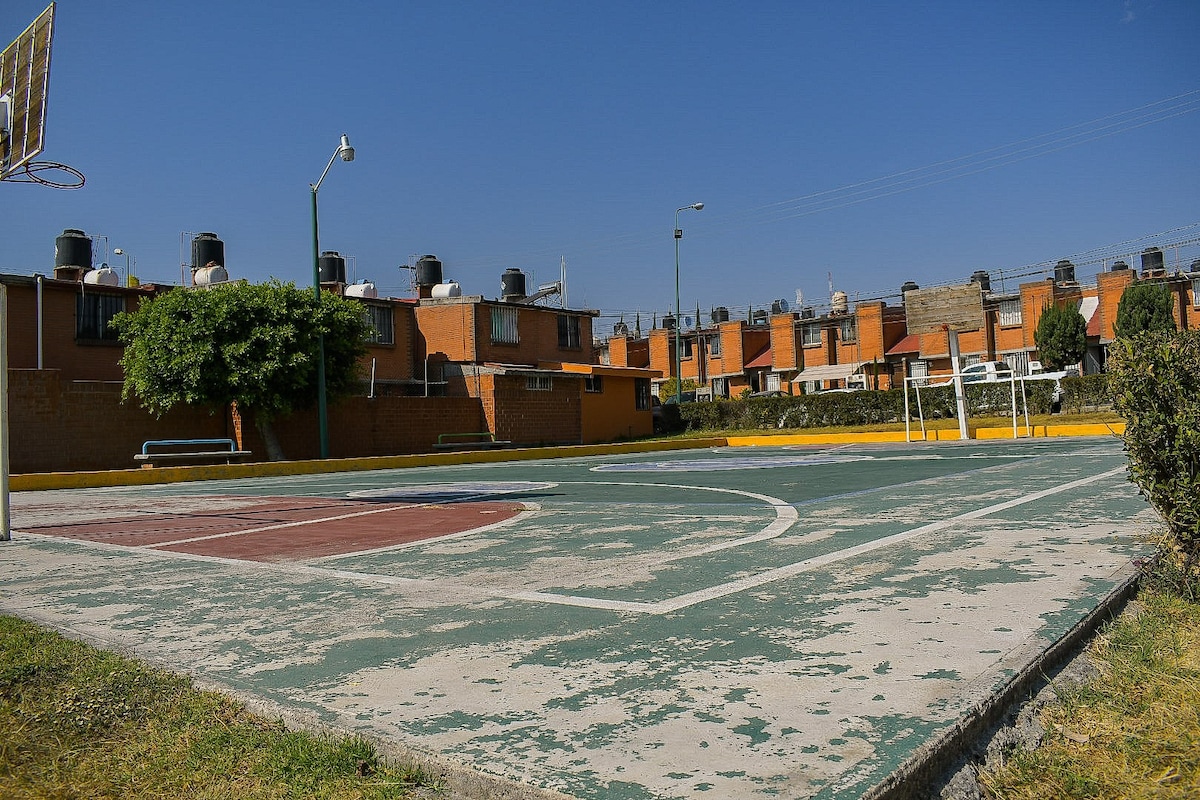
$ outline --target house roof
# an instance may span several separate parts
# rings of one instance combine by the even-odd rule
[[[864,362],[847,362],[835,364],[807,367],[802,371],[791,382],[795,383],[814,381],[841,380],[858,371]]]
[[[902,355],[920,352],[920,338],[918,334],[908,334],[897,342],[895,345],[886,351],[885,355]]]
[[[748,361],[745,365],[745,369],[768,367],[772,367],[772,352],[770,344]]]

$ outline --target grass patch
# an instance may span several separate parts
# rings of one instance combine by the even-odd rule
[[[413,798],[419,788],[436,786],[435,780],[419,771],[384,765],[372,745],[360,737],[336,737],[288,730],[282,723],[258,717],[222,694],[194,689],[188,679],[82,644],[13,617],[0,616],[0,796],[9,800],[52,797],[227,798],[232,797],[349,799]]]
[[[1031,752],[1016,752],[1001,769],[980,774],[979,782],[987,797],[1005,800],[1056,798],[1200,798],[1200,605],[1165,591],[1149,587],[1139,594],[1140,613],[1124,615],[1093,642],[1088,654],[1100,673],[1096,679],[1065,693],[1058,702],[1046,708],[1041,717],[1048,733],[1041,747]]]

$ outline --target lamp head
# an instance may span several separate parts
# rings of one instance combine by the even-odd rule
[[[116,248],[112,251],[114,255],[123,255],[125,254],[122,248]]]
[[[699,202],[692,205],[691,208],[698,211],[702,210],[704,207],[704,202]]]
[[[355,156],[355,151],[348,141],[348,136],[345,134],[341,134],[341,142],[337,151],[343,161],[348,162],[353,161]]]

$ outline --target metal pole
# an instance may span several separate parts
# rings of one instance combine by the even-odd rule
[[[9,501],[9,439],[7,350],[9,339],[7,333],[7,295],[5,286],[0,283],[0,541],[10,541],[11,535]]]
[[[679,243],[682,233],[678,223],[680,208],[675,213],[675,226],[674,230],[675,246],[675,319],[674,323],[675,345],[675,361],[677,386],[676,391],[676,404],[681,406],[682,398],[681,347],[680,292]]]
[[[318,329],[318,353],[317,368],[319,447],[320,458],[325,459],[329,457],[325,362],[323,329]],[[319,273],[319,235],[317,205],[317,184],[311,185],[311,205],[313,256],[313,281],[314,297],[318,311],[321,303],[321,293]]]

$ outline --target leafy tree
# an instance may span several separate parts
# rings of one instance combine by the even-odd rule
[[[1115,327],[1115,338],[1128,338],[1144,331],[1157,331],[1168,332],[1177,330],[1172,312],[1173,299],[1170,291],[1164,283],[1156,281],[1135,281],[1123,293],[1118,305]]]
[[[675,397],[678,380],[673,377],[666,379],[660,386],[659,391],[659,398],[664,402]],[[693,379],[689,378],[685,378],[679,388],[679,392],[683,393],[696,390],[699,384]]]
[[[357,359],[365,352],[366,318],[359,303],[322,292],[319,308],[311,291],[274,281],[259,285],[236,283],[203,290],[178,288],[142,303],[135,312],[117,314],[112,323],[126,347],[121,362],[125,372],[123,399],[137,398],[145,408],[160,416],[177,404],[199,405],[222,411],[233,401],[262,433],[271,460],[284,458],[271,423],[278,416],[314,403],[317,395],[316,351],[318,335],[324,333],[327,393],[332,397],[346,393],[357,379]]]
[[[1076,309],[1057,304],[1049,304],[1044,308],[1036,328],[1034,337],[1041,360],[1053,369],[1058,370],[1070,365],[1079,363],[1086,351],[1086,322]]]

